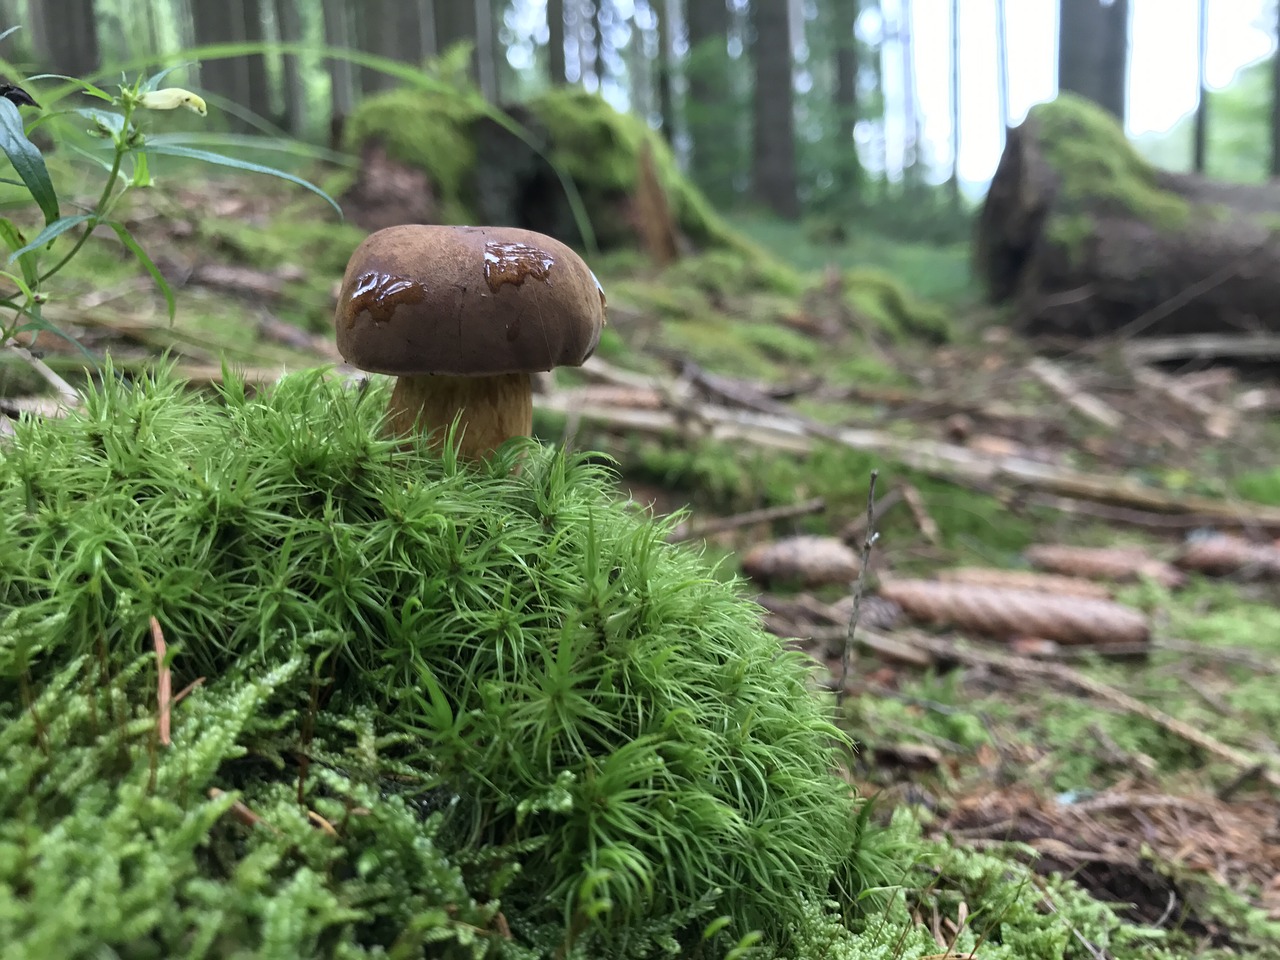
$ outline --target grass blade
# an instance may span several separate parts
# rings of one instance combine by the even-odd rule
[[[173,292],[171,287],[159,269],[142,247],[138,243],[123,223],[113,220],[104,222],[112,228],[123,245],[130,250],[152,277],[161,291],[166,301],[170,323],[174,320],[176,313],[176,304]]]

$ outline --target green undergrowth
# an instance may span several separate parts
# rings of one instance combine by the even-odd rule
[[[807,663],[762,631],[757,610],[694,553],[665,543],[665,528],[612,496],[608,472],[544,449],[516,445],[481,472],[375,438],[386,388],[357,392],[314,372],[289,376],[266,394],[251,394],[232,378],[216,401],[191,396],[165,375],[125,384],[108,368],[82,413],[60,421],[23,421],[0,457],[0,670],[6,745],[1,941],[17,951],[53,935],[49,910],[74,911],[82,938],[119,949],[150,942],[165,956],[210,933],[213,955],[255,955],[279,940],[288,954],[415,955],[414,938],[465,939],[463,924],[493,956],[717,955],[754,930],[783,950],[810,903],[833,894],[848,902],[870,881],[854,795],[831,770],[841,739],[810,689]],[[173,711],[174,746],[154,740],[156,675],[147,658],[151,616],[169,639],[174,690],[204,679]],[[239,796],[263,823],[245,830],[209,788]],[[514,933],[511,941],[480,932],[498,908]],[[336,837],[306,824],[307,808],[339,827]],[[110,852],[98,848],[105,823],[114,837]],[[105,908],[112,885],[129,895]],[[413,893],[412,907],[380,902]]]

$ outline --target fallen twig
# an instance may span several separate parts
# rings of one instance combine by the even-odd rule
[[[23,359],[48,383],[57,391],[62,402],[69,408],[74,408],[80,404],[80,395],[78,391],[26,347],[15,340],[9,339],[5,344],[6,349]]]
[[[170,715],[172,694],[171,687],[171,672],[166,660],[167,648],[161,627],[156,617],[152,616],[149,622],[158,668],[158,709],[157,726],[159,742],[165,746],[171,745],[171,719]]]

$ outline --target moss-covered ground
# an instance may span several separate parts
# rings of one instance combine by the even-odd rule
[[[224,360],[263,379],[324,364],[333,287],[360,232],[290,190],[230,180],[139,199],[131,209],[140,241],[163,252],[181,304],[172,327],[147,280],[108,237],[86,248],[46,312],[128,380],[166,352],[192,388],[102,386],[96,417],[67,427],[22,426],[23,457],[0,445],[5,494],[0,554],[5,704],[0,956],[71,955],[286,956],[590,956],[1122,958],[1280,956],[1267,882],[1238,862],[1205,863],[1216,831],[1235,856],[1244,812],[1207,801],[1236,774],[1153,724],[1061,690],[859,660],[858,691],[837,717],[860,749],[837,769],[877,803],[822,810],[777,807],[779,824],[733,838],[720,820],[726,790],[758,815],[803,787],[813,802],[812,757],[799,773],[741,745],[735,773],[686,772],[660,788],[677,758],[650,748],[607,710],[573,766],[553,752],[514,790],[510,731],[535,731],[576,694],[552,688],[559,664],[495,642],[482,665],[441,646],[424,674],[390,638],[410,633],[407,589],[440,628],[414,634],[448,646],[468,634],[521,637],[555,605],[608,609],[602,629],[621,643],[652,644],[665,634],[622,628],[641,615],[679,624],[700,644],[710,603],[732,627],[735,652],[705,652],[704,666],[745,656],[801,703],[795,673],[780,673],[735,573],[743,548],[772,533],[836,533],[863,514],[871,469],[884,490],[911,486],[939,534],[925,535],[918,515],[900,505],[879,520],[880,552],[901,573],[971,562],[1015,567],[1034,540],[1130,541],[1168,552],[1177,537],[1061,512],[1026,489],[951,480],[818,439],[808,454],[575,425],[574,446],[614,457],[616,475],[540,453],[521,474],[470,480],[419,454],[395,454],[370,440],[380,384],[363,396],[305,376],[271,390],[210,392]],[[1091,381],[1142,432],[1118,437],[1075,413],[1025,371],[1026,350],[972,313],[963,249],[925,249],[859,236],[833,247],[772,224],[741,220],[751,254],[709,249],[662,273],[624,251],[592,263],[610,295],[610,324],[599,355],[616,366],[669,378],[687,363],[772,390],[796,415],[930,441],[957,428],[1049,463],[1140,478],[1155,488],[1279,502],[1274,421],[1248,422],[1227,441],[1205,440],[1192,416],[1150,403],[1100,374]],[[1145,661],[1073,665],[1225,740],[1269,757],[1280,706],[1271,674],[1237,658],[1275,664],[1276,594],[1266,586],[1198,580],[1181,592],[1134,585],[1123,596],[1200,654],[1157,652]],[[1102,879],[1067,862],[1039,872],[1016,829],[966,836],[982,801],[1027,813],[1120,790],[1203,800],[1210,828],[1187,811],[1186,851],[1150,844],[1142,861],[1175,895],[1166,917],[1125,873]],[[626,495],[701,518],[822,498],[823,513],[714,536],[697,555],[674,548]],[[172,709],[173,746],[157,743],[157,675],[147,618],[155,612],[171,646],[175,688],[205,678]],[[717,727],[691,726],[672,699],[663,735],[786,739],[727,699]],[[669,772],[632,775],[636,819],[599,812],[601,778],[658,756]],[[679,827],[749,851],[700,867],[677,856],[661,823]],[[637,564],[657,565],[693,607],[645,613],[636,598],[660,582],[624,579]],[[468,562],[494,563],[466,603],[442,584],[407,586],[408,570],[460,571]],[[207,264],[254,271],[278,283],[270,297],[200,279]],[[818,817],[825,839],[779,860],[782,820]],[[44,387],[25,363],[0,359],[0,397],[30,396]],[[84,355],[46,334],[38,345],[54,368],[82,383]],[[376,565],[388,576],[376,597],[343,591],[341,572]],[[651,669],[678,653],[628,647],[607,686],[618,690],[620,662]],[[518,570],[529,546],[566,552],[564,570]],[[234,545],[256,517],[272,531],[246,566]],[[554,534],[560,521],[605,538],[607,558]],[[535,432],[551,445],[567,435],[565,418],[538,413]],[[322,561],[297,582],[277,577],[303,550]],[[1262,787],[1245,782],[1234,802],[1276,811]],[[536,612],[508,593],[523,576],[541,597]],[[798,714],[815,725],[832,704],[817,694]],[[239,443],[242,476],[210,464]],[[911,745],[935,750],[923,768],[900,761]],[[475,512],[481,498],[508,504],[502,520]],[[746,770],[758,779],[768,804],[735,781]],[[262,470],[286,493],[260,496]],[[762,269],[759,249],[786,258]]]

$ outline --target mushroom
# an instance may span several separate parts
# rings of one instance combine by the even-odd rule
[[[339,293],[335,316],[338,351],[349,363],[363,370],[397,376],[389,406],[387,427],[399,437],[418,430],[430,435],[447,428],[460,413],[459,456],[471,462],[483,459],[509,438],[532,433],[532,372],[582,364],[595,350],[605,318],[605,295],[595,275],[571,248],[550,237],[524,229],[410,224],[381,229],[367,236],[350,258]]]

